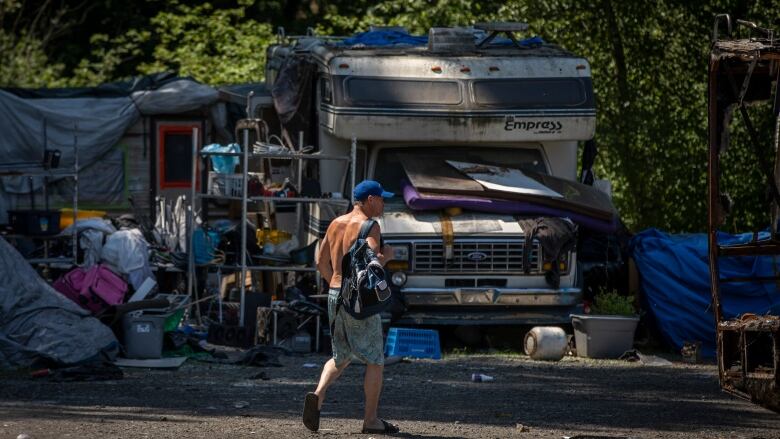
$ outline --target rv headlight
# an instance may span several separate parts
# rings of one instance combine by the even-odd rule
[[[392,274],[391,279],[392,284],[399,287],[403,286],[406,282],[407,278],[407,275],[403,272],[396,272]]]
[[[392,260],[397,261],[409,261],[409,253],[410,253],[408,245],[403,245],[393,244],[391,246],[392,250]]]

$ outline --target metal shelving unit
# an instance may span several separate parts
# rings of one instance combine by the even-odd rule
[[[192,152],[193,156],[193,177],[195,173],[197,160],[203,160],[211,156],[232,157],[241,157],[242,197],[205,193],[209,189],[204,187],[201,194],[196,191],[196,178],[192,179],[191,196],[194,204],[196,200],[207,200],[212,199],[241,201],[241,230],[240,263],[231,265],[217,264],[195,264],[193,247],[194,213],[189,223],[189,271],[188,290],[191,295],[196,267],[213,267],[222,270],[240,271],[240,326],[244,325],[246,278],[247,271],[286,272],[316,272],[316,268],[300,266],[247,265],[246,256],[246,244],[247,202],[276,203],[296,203],[296,230],[300,229],[302,204],[323,202],[342,204],[346,207],[351,200],[344,198],[324,198],[248,196],[248,165],[251,158],[297,161],[297,187],[299,191],[302,186],[304,162],[308,160],[322,160],[345,161],[349,164],[350,194],[355,184],[355,165],[357,141],[354,137],[351,141],[350,156],[345,156],[314,153],[310,154],[297,152],[275,153],[257,153],[250,151],[253,147],[249,143],[249,131],[244,129],[242,153],[201,152],[197,150],[197,143],[193,142]],[[193,140],[198,136],[194,129]]]
[[[48,181],[52,178],[71,178],[74,182],[74,188],[72,201],[73,205],[73,224],[76,224],[78,216],[79,181],[78,177],[79,173],[78,125],[74,125],[74,141],[73,145],[74,157],[74,163],[72,168],[68,169],[38,169],[31,167],[26,167],[0,166],[0,177],[26,177],[30,178],[41,177],[45,178],[43,189],[45,200],[45,208],[48,209]],[[44,258],[31,258],[27,259],[30,264],[37,265],[49,265],[58,264],[64,266],[69,265],[77,265],[78,235],[74,230],[72,237],[72,248],[73,258],[59,257],[53,258],[48,256],[48,242],[44,244]],[[21,237],[45,240],[57,239],[57,235],[42,236],[11,234],[6,237]]]

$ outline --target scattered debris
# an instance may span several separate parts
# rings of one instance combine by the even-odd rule
[[[528,432],[529,430],[530,429],[526,426],[520,423],[517,423],[515,428],[521,432]]]
[[[91,363],[56,369],[43,369],[37,370],[31,373],[32,378],[46,378],[50,381],[55,382],[96,381],[105,381],[122,379],[124,375],[121,369],[112,363],[104,362],[100,363]]]
[[[701,347],[702,343],[699,341],[685,341],[681,349],[681,353],[683,361],[692,364],[696,364],[701,362]]]
[[[256,379],[265,380],[270,380],[270,378],[266,372],[264,371],[262,371],[256,374],[249,378],[251,379],[258,380]]]
[[[480,373],[474,373],[471,378],[473,382],[489,382],[494,381],[494,377]]]
[[[178,369],[187,359],[187,357],[168,357],[170,358],[150,359],[137,359],[117,358],[114,364],[121,367],[151,368],[158,369]]]
[[[651,355],[647,355],[643,354],[636,349],[632,349],[623,353],[618,359],[630,362],[639,362],[644,365],[649,366],[671,366],[674,364],[672,362],[663,358],[657,356]]]

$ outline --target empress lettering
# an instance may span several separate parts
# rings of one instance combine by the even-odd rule
[[[507,118],[505,125],[505,130],[508,131],[519,130],[545,132],[560,132],[562,129],[562,123],[558,121],[525,121],[527,120],[517,121],[512,118]]]

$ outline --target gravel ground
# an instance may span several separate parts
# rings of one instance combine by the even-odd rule
[[[417,360],[387,366],[380,410],[382,416],[400,425],[404,437],[421,438],[450,437],[489,438],[520,437],[637,437],[780,438],[780,416],[720,392],[717,380],[717,369],[712,365],[677,364],[665,367],[644,366],[637,363],[587,360],[569,357],[558,363],[535,362],[524,356],[496,355],[451,355],[440,361]],[[329,393],[319,433],[309,433],[299,421],[304,393],[313,389],[320,369],[302,367],[306,362],[321,366],[327,358],[319,355],[281,357],[285,367],[262,368],[208,364],[189,360],[177,371],[126,369],[123,380],[99,382],[57,383],[33,380],[22,374],[6,374],[0,377],[0,438],[14,438],[23,433],[32,438],[132,438],[341,437],[360,436],[362,408],[362,365],[351,365]],[[494,376],[495,382],[473,383],[469,377],[475,371]],[[269,381],[251,378],[262,370],[269,375]]]

